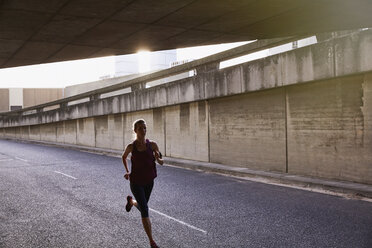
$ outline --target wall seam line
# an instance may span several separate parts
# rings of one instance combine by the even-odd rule
[[[285,93],[284,95],[285,105],[285,142],[286,160],[286,171],[284,172],[288,173],[288,93],[287,88],[284,89]]]
[[[207,126],[208,132],[207,130],[208,136],[208,162],[211,162],[210,153],[210,105],[208,100],[206,100],[207,108],[208,112],[207,117]]]

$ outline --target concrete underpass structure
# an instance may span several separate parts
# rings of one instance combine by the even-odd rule
[[[107,0],[103,1],[89,0],[80,1],[62,0],[57,1],[1,0],[0,5],[1,20],[0,41],[0,68],[4,68],[27,65],[134,53],[143,49],[156,51],[211,44],[225,43],[258,39],[268,39],[282,37],[372,27],[372,3],[367,0],[319,0],[315,1],[303,0],[247,0],[243,1],[173,0],[142,1],[138,0]]]
[[[0,118],[0,137],[4,138],[45,141],[121,150],[133,140],[132,123],[139,118],[144,118],[148,125],[148,136],[156,141],[166,156],[215,163],[261,170],[372,184],[372,30],[367,30],[324,41],[313,45],[219,70],[220,62],[243,52],[239,48],[166,70],[127,81],[114,87],[109,87],[50,103],[3,114]],[[148,88],[145,84],[159,77],[196,69],[196,76]],[[246,53],[273,46],[278,43],[258,41],[244,46]],[[130,87],[130,93],[102,98],[103,93]],[[79,98],[90,98],[86,102],[70,104]]]

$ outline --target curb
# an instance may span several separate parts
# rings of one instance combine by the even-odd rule
[[[318,178],[272,172],[259,171],[238,167],[230,167],[225,165],[193,161],[192,162],[185,160],[184,162],[178,161],[180,159],[166,158],[165,163],[178,167],[209,172],[241,177],[264,183],[273,184],[285,185],[297,187],[314,191],[328,191],[342,194],[346,194],[350,197],[372,198],[372,185],[363,184],[344,181],[326,180]]]
[[[280,185],[296,187],[308,190],[321,192],[328,191],[332,193],[346,194],[348,197],[357,198],[368,198],[372,199],[372,185],[349,182],[345,181],[329,180],[318,178],[275,172],[270,172],[254,170],[246,168],[219,164],[168,157],[164,157],[164,166],[170,166],[220,174],[233,176],[268,184],[278,184]],[[116,150],[67,144],[43,141],[31,140],[25,140],[6,138],[2,138],[8,140],[13,140],[24,143],[31,143],[65,148],[116,157],[121,157],[123,151]]]

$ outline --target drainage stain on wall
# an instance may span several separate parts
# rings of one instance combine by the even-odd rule
[[[181,132],[184,132],[189,131],[190,127],[190,104],[188,103],[184,104],[181,104],[180,107],[180,128]]]

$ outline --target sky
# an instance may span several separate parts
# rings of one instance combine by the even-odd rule
[[[115,74],[115,56],[106,57],[71,61],[45,64],[10,68],[0,69],[0,88],[63,88],[67,86],[76,84],[96,81],[105,76],[111,76]],[[177,61],[197,59],[238,46],[245,44],[247,42],[239,42],[234,43],[215,45],[179,49],[177,49]],[[142,53],[137,56],[148,56],[148,53]],[[151,70],[151,68],[146,68],[146,70]]]
[[[12,68],[0,69],[0,88],[63,88],[69,85],[87,82],[96,81],[102,76],[114,74],[114,64],[115,60],[113,55],[109,57],[104,57],[100,58],[79,60],[36,65],[17,67]]]

